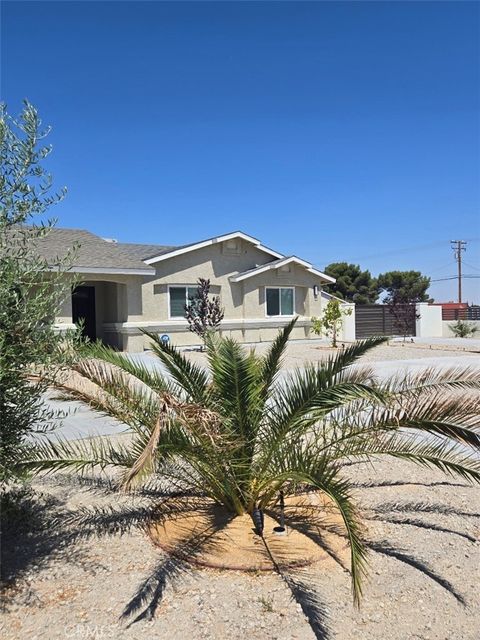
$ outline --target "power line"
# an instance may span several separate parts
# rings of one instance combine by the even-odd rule
[[[399,255],[403,255],[411,253],[418,253],[418,251],[432,249],[445,245],[446,239],[426,244],[405,246],[406,247],[377,252],[372,254],[364,254],[359,256],[343,255],[340,260],[338,253],[329,259],[323,259],[325,265],[334,262],[344,261],[353,263],[372,258],[378,258]],[[480,238],[476,237],[468,238],[463,242],[474,243],[479,242]]]
[[[460,304],[462,301],[462,252],[466,251],[466,246],[467,242],[464,240],[450,240],[451,248],[453,249],[455,258],[457,262],[458,280],[458,303]]]
[[[451,267],[451,261],[447,264],[445,264],[440,267],[437,267],[433,269],[428,269],[428,273],[431,274],[436,273],[440,271],[444,270]],[[465,261],[464,264],[466,264]]]
[[[477,271],[480,271],[480,268],[471,264],[467,263],[464,259],[463,262],[463,264],[468,266],[468,267],[472,268]]]
[[[430,282],[437,282],[451,280],[456,280],[458,279],[458,275],[454,275],[456,276],[450,276],[442,278],[436,279],[431,280]],[[461,279],[476,279],[480,278],[480,274],[463,274]]]

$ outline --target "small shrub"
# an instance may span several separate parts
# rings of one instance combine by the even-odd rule
[[[478,330],[474,323],[469,322],[464,320],[459,319],[454,323],[449,324],[450,328],[456,337],[464,338],[472,336],[476,334]]]
[[[311,331],[317,335],[321,335],[325,331],[326,335],[331,336],[332,342],[332,347],[337,348],[337,339],[338,333],[341,329],[344,316],[348,316],[352,313],[351,309],[342,308],[340,300],[335,298],[331,298],[326,306],[321,318],[312,317],[311,320],[312,324]]]
[[[201,278],[198,281],[198,286],[196,294],[185,308],[186,318],[188,322],[190,331],[196,334],[205,342],[208,335],[216,331],[224,317],[224,311],[221,306],[219,296],[209,297],[210,289],[210,280]]]

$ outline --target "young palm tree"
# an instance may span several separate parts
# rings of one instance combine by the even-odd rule
[[[420,373],[378,382],[370,369],[350,366],[384,339],[378,338],[361,341],[319,364],[309,364],[298,370],[281,372],[282,359],[295,319],[279,335],[263,357],[228,338],[209,340],[207,346],[208,370],[188,361],[178,350],[149,333],[159,366],[154,368],[97,344],[74,366],[74,376],[64,382],[65,392],[129,426],[134,436],[129,444],[117,444],[103,440],[88,442],[49,441],[34,448],[29,466],[38,470],[58,470],[72,467],[83,472],[97,467],[119,469],[122,489],[137,489],[153,475],[165,478],[179,491],[207,497],[232,516],[251,514],[258,532],[262,535],[261,514],[274,510],[280,493],[285,498],[307,492],[320,493],[338,516],[348,543],[354,599],[359,600],[367,556],[362,521],[353,493],[353,485],[346,472],[346,465],[387,455],[461,476],[465,480],[480,482],[480,468],[477,452],[480,447],[479,416],[480,373],[469,368],[428,369]]]

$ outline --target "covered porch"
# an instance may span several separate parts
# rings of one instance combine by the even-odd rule
[[[130,319],[142,316],[141,279],[137,277],[106,278],[91,278],[83,280],[72,288],[70,296],[65,300],[60,316],[57,320],[57,326],[61,329],[82,325],[82,333],[85,338],[94,341],[99,340],[103,343],[120,350],[127,350],[126,337],[118,328]]]

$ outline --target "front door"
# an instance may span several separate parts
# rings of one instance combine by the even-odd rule
[[[78,324],[80,320],[83,320],[83,326],[82,333],[83,337],[88,338],[94,342],[96,339],[96,324],[95,301],[95,288],[92,286],[77,286],[72,293],[72,318],[74,323]]]

